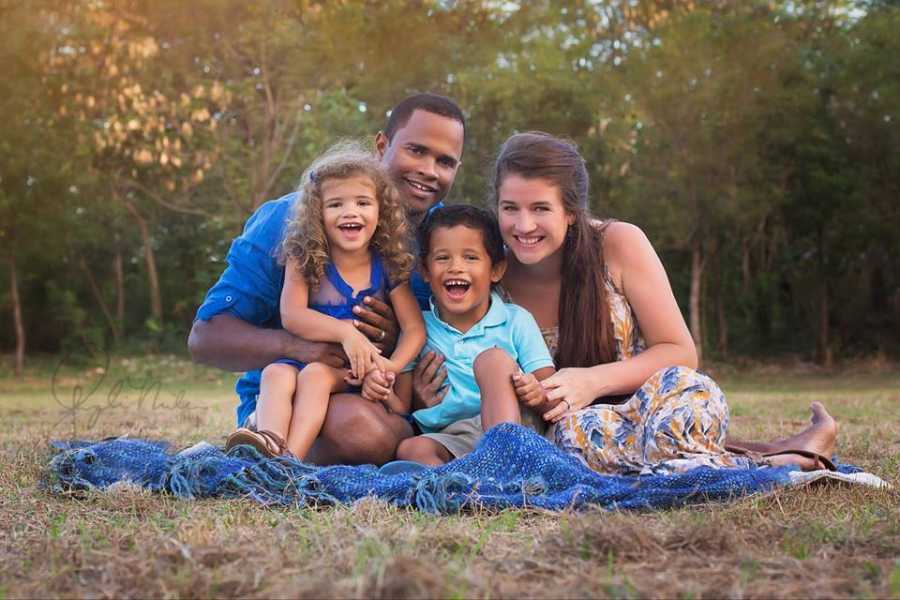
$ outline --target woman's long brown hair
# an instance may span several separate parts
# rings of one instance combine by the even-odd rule
[[[515,174],[528,179],[541,179],[551,183],[560,189],[564,208],[567,214],[574,217],[574,223],[568,229],[563,246],[562,271],[558,321],[559,325],[559,344],[555,359],[557,368],[572,367],[588,367],[617,360],[616,345],[605,279],[606,269],[602,246],[603,226],[597,227],[588,209],[589,179],[585,163],[574,144],[542,132],[528,132],[513,135],[502,145],[496,161],[493,176],[494,206],[499,202],[499,187],[507,175]]]

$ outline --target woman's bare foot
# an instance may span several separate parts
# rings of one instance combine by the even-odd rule
[[[812,416],[810,426],[798,434],[771,444],[771,448],[767,453],[787,452],[788,453],[769,457],[768,462],[773,465],[783,465],[792,464],[800,466],[804,470],[811,470],[820,469],[824,466],[820,460],[789,453],[793,450],[801,450],[818,454],[830,459],[834,452],[838,428],[837,423],[820,402],[811,403]]]

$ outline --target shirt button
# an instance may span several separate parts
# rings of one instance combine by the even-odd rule
[[[227,295],[225,298],[226,302],[231,302],[233,298],[232,297],[231,295]]]

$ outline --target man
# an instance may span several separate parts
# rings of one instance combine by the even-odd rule
[[[280,328],[279,303],[285,269],[276,262],[276,250],[297,195],[293,193],[262,205],[248,220],[242,234],[234,240],[227,258],[228,266],[217,283],[209,291],[198,312],[187,343],[195,361],[230,370],[247,372],[237,381],[236,390],[239,396],[238,424],[242,426],[255,409],[260,369],[281,357],[291,358],[307,363],[319,361],[340,368],[346,361],[339,345],[305,341]],[[407,216],[414,227],[448,195],[460,165],[464,139],[465,119],[459,107],[449,99],[433,94],[419,94],[406,98],[392,110],[385,129],[375,136],[375,149],[396,183],[407,208]],[[398,442],[413,434],[410,424],[400,416],[389,414],[381,404],[367,401],[355,394],[332,395],[323,430],[306,459],[319,464],[383,463],[393,459]],[[397,327],[391,308],[375,299],[366,298],[368,310],[356,307],[357,327],[376,343],[389,348],[396,343]],[[437,359],[419,370],[419,384],[429,387],[424,392],[431,397],[443,379],[434,375],[441,363]],[[428,287],[415,272],[411,284],[421,304],[427,301]]]

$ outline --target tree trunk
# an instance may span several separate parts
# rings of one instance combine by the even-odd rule
[[[124,333],[125,295],[124,286],[123,259],[119,235],[116,233],[116,243],[115,254],[113,260],[113,267],[115,284],[116,300],[116,309],[115,318],[120,335]]]
[[[829,300],[827,284],[823,282],[821,286],[819,308],[819,327],[818,340],[820,361],[824,367],[829,368],[833,367],[833,352],[830,340],[829,309]]]
[[[698,367],[702,362],[703,350],[701,318],[701,304],[702,278],[704,266],[704,259],[702,249],[702,245],[699,241],[694,243],[692,250],[692,258],[691,279],[689,308],[690,314],[690,329],[696,348],[698,363]]]
[[[120,339],[120,334],[115,320],[108,306],[103,297],[103,295],[94,275],[84,258],[79,256],[79,265],[84,272],[88,281],[90,289],[102,312],[112,333],[115,343],[118,343]]]
[[[150,294],[152,315],[158,325],[162,325],[163,319],[161,298],[157,267],[156,268],[155,257],[152,246],[148,227],[146,221],[136,208],[134,204],[126,199],[123,199],[124,204],[134,218],[139,228],[143,244],[144,254],[147,270],[149,288]]]
[[[720,280],[717,292],[716,301],[717,329],[718,336],[717,349],[722,359],[727,358],[728,352],[728,325],[724,305],[724,290]]]
[[[15,376],[21,378],[24,371],[24,360],[26,341],[26,334],[23,321],[21,302],[19,294],[16,261],[14,255],[10,255],[9,259],[10,271],[10,293],[13,310],[13,321],[16,341],[15,354]]]
[[[748,294],[750,289],[751,274],[750,257],[750,243],[746,236],[741,240],[741,265],[742,281],[741,290],[744,295]]]

